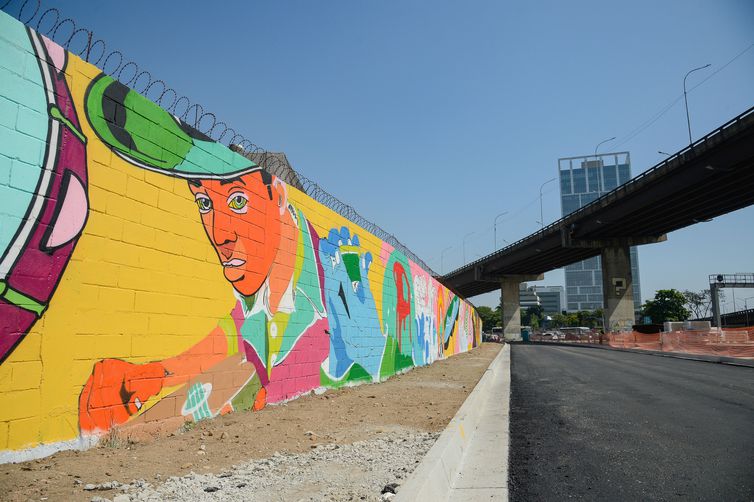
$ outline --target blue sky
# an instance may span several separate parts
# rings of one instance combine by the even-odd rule
[[[682,78],[689,69],[709,63],[713,66],[689,76],[689,103],[694,137],[702,136],[754,104],[754,4],[748,0],[699,1],[557,2],[354,0],[251,2],[70,2],[42,1],[58,8],[148,70],[268,150],[285,151],[295,168],[393,234],[439,272],[443,264],[446,272],[463,264],[463,236],[474,231],[466,240],[466,261],[493,251],[493,220],[498,213],[509,211],[499,220],[498,239],[514,242],[539,228],[539,186],[557,173],[557,158],[590,154],[599,141],[616,135],[600,152],[630,150],[635,176],[664,158],[657,150],[673,153],[689,142],[682,99],[640,133],[632,134],[682,94]],[[705,289],[709,273],[754,272],[754,206],[671,234],[667,242],[639,248],[643,300],[663,288]],[[545,224],[561,217],[556,182],[545,186],[543,205]],[[541,284],[563,284],[563,271],[552,271]],[[478,305],[496,305],[497,293],[473,298]],[[752,289],[735,292],[739,300],[754,294]],[[730,293],[724,311],[733,309]]]

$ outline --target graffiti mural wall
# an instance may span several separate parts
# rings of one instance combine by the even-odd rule
[[[202,135],[140,95],[0,12],[0,449],[7,459],[15,451],[47,445],[70,448],[113,429],[205,419],[237,410],[256,410],[322,387],[332,388],[356,382],[376,382],[403,370],[472,349],[480,342],[481,322],[471,305],[455,296],[404,254],[272,175],[253,162]]]

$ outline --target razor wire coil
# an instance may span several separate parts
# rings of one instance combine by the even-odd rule
[[[95,37],[93,30],[78,27],[74,19],[65,16],[55,7],[43,9],[41,0],[7,0],[0,5],[0,9],[84,60],[100,68],[103,72],[146,97],[185,123],[215,141],[229,147],[247,157],[264,157],[264,166],[285,182],[300,189],[309,196],[389,244],[437,278],[438,274],[394,236],[360,214],[350,205],[343,202],[328,192],[315,182],[294,170],[283,156],[269,152],[247,139],[199,103],[193,103],[189,98],[170,87],[162,79],[155,79],[149,71],[141,69],[135,61],[128,61],[120,50],[108,50],[106,41]]]

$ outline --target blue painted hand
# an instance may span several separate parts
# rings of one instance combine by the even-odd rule
[[[328,371],[333,378],[342,378],[354,364],[358,364],[375,379],[379,377],[379,370],[386,339],[381,332],[373,297],[369,284],[368,272],[373,259],[370,252],[362,253],[358,235],[351,235],[347,226],[340,229],[330,229],[327,239],[320,239],[319,250],[321,260],[325,273],[325,292],[331,338]]]

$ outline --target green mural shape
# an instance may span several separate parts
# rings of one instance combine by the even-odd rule
[[[205,419],[212,418],[212,413],[207,402],[207,400],[211,391],[211,386],[206,386],[206,384],[196,383],[190,387],[187,395],[187,399],[184,405],[184,411],[192,414],[195,421],[199,421]]]
[[[402,355],[398,350],[398,346],[397,341],[391,336],[387,337],[385,349],[380,369],[380,379],[385,379],[395,374],[395,373],[414,366],[411,356]]]
[[[321,367],[320,370],[320,382],[322,386],[330,388],[340,388],[350,383],[363,382],[373,382],[372,377],[361,365],[354,363],[343,376],[342,378],[338,379],[333,378],[326,373]]]
[[[258,393],[262,386],[259,376],[255,374],[253,378],[232,398],[231,403],[235,410],[243,410],[245,411],[252,410]]]
[[[341,257],[346,268],[347,273],[352,283],[359,282],[361,281],[361,274],[359,260],[360,262],[359,246],[351,246],[343,245],[340,247],[341,253]]]
[[[153,102],[107,75],[101,73],[88,87],[85,99],[86,111],[89,122],[99,138],[117,154],[131,163],[147,169],[187,179],[222,179],[240,176],[262,168],[251,161],[185,124]]]
[[[409,262],[405,255],[398,251],[393,251],[386,265],[383,286],[382,306],[383,312],[383,332],[388,334],[388,339],[392,338],[396,340],[396,353],[408,357],[412,364],[412,339],[417,335],[413,321],[415,316],[413,281],[411,279]],[[389,352],[386,347],[386,357]]]
[[[443,346],[447,349],[448,344],[457,320],[460,306],[460,302],[458,297],[453,297],[446,311],[442,327],[443,339]]]

